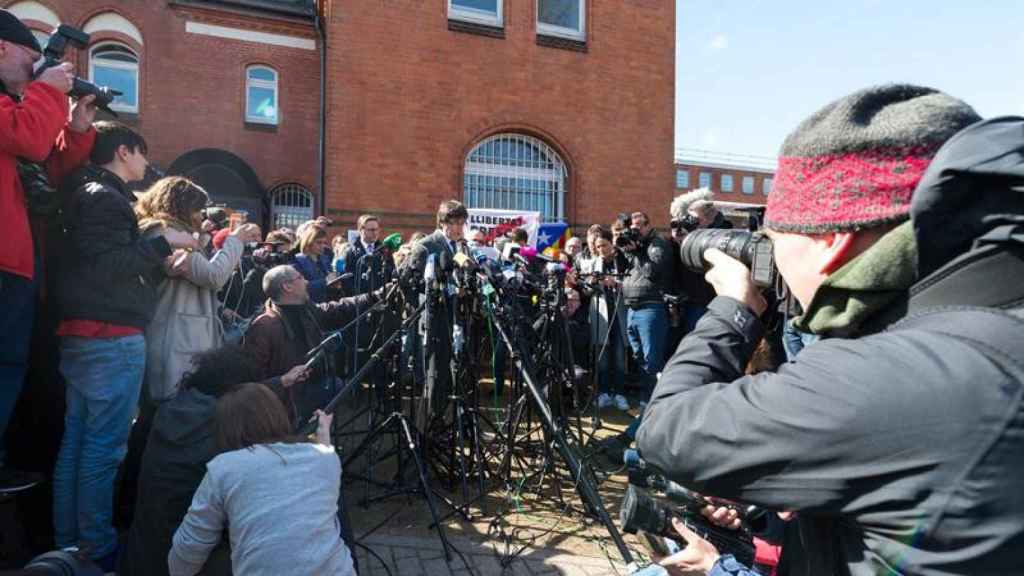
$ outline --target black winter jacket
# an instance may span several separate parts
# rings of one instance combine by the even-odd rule
[[[206,472],[206,464],[217,455],[213,427],[217,399],[193,388],[182,391],[158,409],[143,457],[138,483],[137,500],[132,526],[125,537],[118,572],[123,576],[159,576],[168,574],[167,558],[175,531],[181,523]],[[202,574],[231,574],[231,561],[225,538],[218,549],[207,562]]]
[[[625,253],[630,266],[629,273],[623,282],[623,292],[624,302],[630,306],[649,304],[664,304],[664,294],[672,292],[672,288],[675,284],[673,252],[670,242],[652,230],[647,237],[642,240],[642,245],[632,252]]]
[[[163,261],[173,250],[164,238],[144,239],[139,233],[137,219],[132,208],[133,194],[118,176],[100,167],[88,166],[73,175],[64,185],[73,190],[64,211],[64,231],[57,293],[62,318],[97,321],[144,329],[151,318],[157,302],[156,284],[159,280]]]
[[[762,331],[759,320],[735,300],[718,297],[666,366],[636,437],[643,456],[676,481],[705,493],[797,513],[784,545],[783,574],[826,576],[830,574],[1018,574],[1024,566],[1024,500],[1020,477],[1024,463],[1024,231],[1024,118],[983,121],[954,136],[938,153],[914,195],[911,212],[919,250],[919,281],[911,290],[904,319],[876,334],[856,339],[826,339],[802,351],[797,363],[784,365],[776,372],[743,377],[743,370]]]

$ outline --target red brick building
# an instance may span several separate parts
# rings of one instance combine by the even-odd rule
[[[675,3],[662,0],[433,0],[405,1],[319,0],[320,20],[311,0],[0,0],[42,34],[65,22],[92,33],[92,45],[74,56],[81,75],[127,89],[117,106],[124,119],[138,127],[150,142],[150,156],[165,172],[193,176],[219,201],[248,211],[251,217],[266,223],[288,213],[298,218],[325,210],[342,229],[350,227],[359,213],[371,211],[383,216],[385,229],[430,230],[438,201],[454,197],[480,207],[533,209],[579,226],[611,220],[618,211],[646,209],[664,226],[672,193]],[[326,68],[325,131],[320,131],[320,55]],[[319,146],[322,132],[325,144],[323,190],[320,185]]]
[[[68,50],[79,75],[125,91],[112,107],[123,121],[137,128],[148,140],[150,161],[163,172],[190,176],[209,190],[214,201],[247,211],[252,219],[265,222],[274,197],[288,196],[297,205],[296,192],[307,200],[306,216],[314,213],[313,201],[318,185],[317,138],[319,131],[318,50],[311,8],[304,8],[305,2],[242,0],[235,2],[203,2],[188,0],[16,0],[2,3],[30,25],[42,43],[57,24],[65,23],[91,33],[91,44],[86,50]]]
[[[703,187],[711,189],[715,195],[715,201],[722,204],[726,209],[765,205],[772,186],[775,169],[775,163],[773,159],[754,156],[732,154],[714,153],[698,150],[679,150],[675,162],[675,193],[679,194]]]

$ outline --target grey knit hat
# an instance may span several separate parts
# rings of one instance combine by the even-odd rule
[[[970,105],[934,89],[904,84],[891,84],[864,89],[829,104],[804,121],[786,139],[781,149],[777,171],[767,204],[765,226],[773,230],[808,233],[858,230],[907,219],[913,191],[938,148],[957,131],[981,119]]]

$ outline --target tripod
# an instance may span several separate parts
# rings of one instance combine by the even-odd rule
[[[533,408],[538,415],[548,438],[576,481],[576,488],[585,506],[605,527],[626,564],[631,564],[633,560],[631,553],[604,506],[594,480],[593,472],[588,465],[581,463],[574,448],[569,442],[559,420],[555,418],[534,378],[526,368],[520,348],[509,336],[502,323],[500,310],[489,310],[492,321],[518,370],[533,402]]]
[[[451,560],[451,546],[439,516],[434,492],[430,487],[419,439],[421,435],[399,408],[391,413],[352,450],[343,461],[343,469],[347,469],[353,462],[374,445],[382,435],[391,434],[396,437],[394,452],[398,463],[398,472],[393,483],[383,485],[387,490],[384,494],[364,500],[364,505],[402,494],[422,494],[427,502],[433,522],[432,526],[436,527],[447,561]],[[323,409],[324,413],[332,414],[345,393],[376,367],[394,345],[419,318],[426,304],[422,304],[403,321],[399,329],[390,335],[350,379],[346,385]],[[402,485],[405,475],[405,466],[411,460],[417,472],[417,484],[411,487]],[[306,433],[315,428],[316,420],[311,420],[300,430]],[[381,485],[372,478],[366,477],[368,483]],[[349,477],[359,478],[358,474]]]

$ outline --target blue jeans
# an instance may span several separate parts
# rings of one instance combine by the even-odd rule
[[[6,272],[0,272],[0,300],[5,308],[0,317],[0,468],[4,464],[6,448],[5,434],[22,389],[26,374],[35,314],[35,295],[37,281]]]
[[[608,335],[607,342],[596,342],[595,354],[600,354],[598,361],[598,374],[599,392],[607,394],[622,394],[624,387],[625,361],[625,350],[622,341],[620,324],[616,322]]]
[[[54,473],[54,521],[56,545],[60,547],[79,546],[95,559],[108,555],[116,548],[117,534],[111,523],[115,475],[126,453],[128,436],[136,410],[144,375],[145,359],[145,341],[142,334],[118,338],[100,339],[66,337],[61,342],[61,371],[67,383],[65,430]]]
[[[649,397],[655,385],[657,376],[661,371],[665,363],[665,352],[669,326],[667,310],[663,304],[647,304],[636,308],[629,308],[627,317],[629,341],[635,355],[641,358],[641,365],[645,378],[646,384],[645,397]]]

